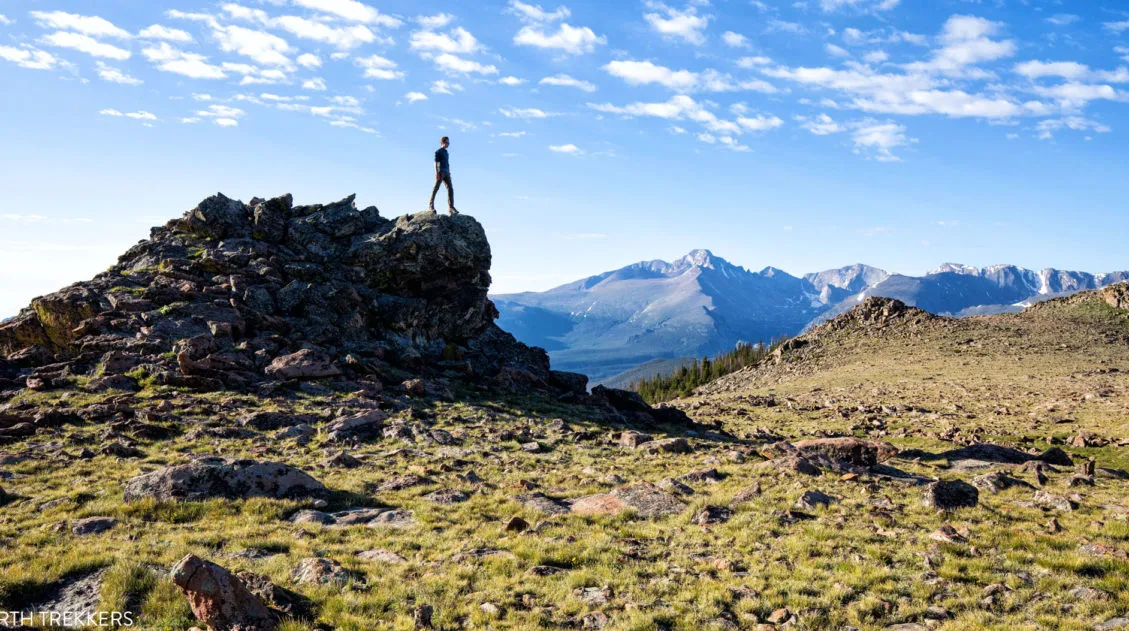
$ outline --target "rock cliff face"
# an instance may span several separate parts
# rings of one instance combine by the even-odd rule
[[[491,252],[482,226],[471,217],[425,213],[389,220],[372,207],[358,210],[352,196],[329,205],[294,206],[290,196],[244,203],[217,194],[161,228],[123,254],[115,266],[91,280],[39,298],[0,329],[0,379],[22,379],[27,388],[49,389],[55,379],[88,376],[90,388],[134,388],[139,380],[203,390],[269,388],[284,381],[307,378],[384,379],[413,374],[455,374],[512,387],[564,390],[583,395],[582,377],[551,372],[545,351],[523,345],[493,324],[498,312],[487,297]]]

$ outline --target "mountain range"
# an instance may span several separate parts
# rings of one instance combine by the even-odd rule
[[[605,381],[650,360],[698,357],[728,350],[738,343],[768,341],[776,337],[796,335],[829,318],[845,312],[869,296],[893,298],[936,314],[958,317],[1019,311],[1036,302],[1129,280],[1129,271],[1098,274],[1052,269],[1037,271],[1006,264],[983,268],[947,263],[921,277],[892,274],[872,266],[857,264],[796,277],[771,266],[754,273],[701,248],[673,262],[657,260],[641,262],[544,291],[491,296],[501,313],[498,324],[526,344],[543,347],[550,353],[554,366],[588,375],[596,383]],[[678,367],[679,361],[655,364]]]

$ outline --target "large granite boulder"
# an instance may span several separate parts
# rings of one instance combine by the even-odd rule
[[[212,631],[270,631],[278,627],[278,618],[259,597],[251,593],[240,579],[221,566],[190,554],[178,561],[171,571],[171,578],[185,595],[194,615]]]
[[[187,464],[168,467],[131,478],[125,485],[125,500],[130,502],[152,497],[159,501],[195,501],[213,498],[241,499],[255,497],[264,497],[277,499],[319,497],[328,492],[322,483],[300,470],[282,463],[214,457],[202,457]]]

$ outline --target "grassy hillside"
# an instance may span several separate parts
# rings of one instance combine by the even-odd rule
[[[132,608],[144,629],[186,629],[194,624],[184,598],[166,576],[170,565],[189,552],[231,569],[255,572],[312,600],[313,617],[285,622],[281,629],[415,629],[414,614],[423,604],[433,607],[433,628],[782,629],[1083,630],[1129,612],[1129,318],[1093,293],[1038,306],[1022,314],[953,321],[871,304],[794,341],[754,368],[736,371],[676,403],[702,424],[691,431],[643,427],[657,439],[681,434],[690,451],[632,448],[620,442],[631,423],[594,418],[587,409],[530,398],[483,398],[481,393],[406,397],[394,420],[422,430],[343,447],[361,465],[350,469],[321,463],[341,449],[320,432],[307,444],[267,432],[133,440],[143,453],[131,458],[101,452],[131,426],[78,425],[0,446],[0,482],[9,497],[0,514],[0,611],[44,602],[64,583],[104,568],[97,592],[102,610]],[[387,506],[413,512],[413,522],[404,528],[334,527],[286,521],[310,500],[123,501],[123,485],[132,475],[208,453],[283,461],[309,472],[333,490],[327,512],[355,506]],[[358,404],[358,397],[311,389],[271,397],[193,394],[150,384],[137,409],[147,423],[219,430],[253,409],[331,416]],[[774,459],[773,442],[843,434],[891,442],[903,452],[881,467],[805,475]],[[685,505],[667,516],[546,513],[518,497],[539,492],[562,502],[639,482],[655,482]],[[1072,482],[1073,466],[1046,467],[1041,488],[1032,467],[980,462],[948,452],[981,441],[1037,452],[1059,445],[1079,464],[1096,457],[1093,485]],[[972,479],[996,470],[1021,483],[997,494],[981,490],[978,507],[941,511],[923,504],[924,478]],[[75,408],[114,401],[115,393],[82,394],[28,393],[7,403],[13,409]],[[291,573],[301,560],[313,555],[337,561],[353,574],[344,585],[299,584]],[[116,518],[117,525],[101,534],[78,536],[68,526],[91,515]],[[828,507],[795,507],[806,490],[833,496]],[[395,491],[384,484],[406,474],[427,480]],[[1037,503],[1038,490],[1073,503],[1063,509]],[[465,501],[446,503],[440,489],[465,492]],[[379,548],[395,555],[358,555]],[[506,527],[517,516],[529,526]]]

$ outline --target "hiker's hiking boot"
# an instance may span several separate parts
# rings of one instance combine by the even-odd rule
[[[456,208],[452,206],[452,207],[449,208],[449,215],[452,216],[458,215],[459,213]]]

